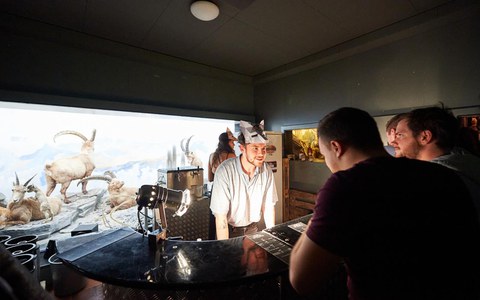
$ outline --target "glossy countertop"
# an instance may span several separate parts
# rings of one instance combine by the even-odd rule
[[[310,216],[306,216],[251,235],[224,240],[187,241],[179,240],[166,240],[156,243],[156,247],[149,246],[147,237],[129,228],[110,230],[95,234],[81,235],[57,242],[57,256],[69,267],[73,268],[87,277],[110,284],[135,288],[156,289],[185,289],[226,286],[251,282],[286,274],[288,270],[288,259],[291,249],[301,233]]]

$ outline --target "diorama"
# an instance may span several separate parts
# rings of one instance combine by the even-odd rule
[[[2,139],[0,146],[0,230],[2,235],[18,236],[29,234],[38,235],[40,240],[68,238],[81,228],[100,230],[129,226],[134,228],[138,226],[136,194],[141,186],[158,184],[161,170],[192,170],[191,175],[197,177],[190,193],[197,198],[202,198],[207,180],[202,168],[207,168],[209,155],[217,148],[219,134],[229,128],[235,128],[235,121],[115,111],[0,102],[1,127],[0,132]]]
[[[459,119],[461,126],[459,137],[462,147],[473,154],[480,155],[480,125],[477,123],[480,119],[480,114],[469,114],[467,115],[458,115],[457,118]]]
[[[320,152],[318,143],[317,130],[314,126],[314,124],[306,124],[302,126],[292,126],[281,128],[285,136],[285,153],[287,157],[293,160],[307,161],[314,162],[324,162],[324,158]]]
[[[317,129],[313,128],[308,129],[300,129],[292,130],[292,134],[294,143],[297,146],[296,149],[299,149],[298,156],[300,160],[319,161],[323,161],[323,157],[319,149],[317,133]]]
[[[480,119],[480,114],[472,114],[468,115],[458,115],[457,117],[459,120],[462,128],[466,128],[471,132],[476,133],[476,137],[480,142],[480,124],[478,123]]]

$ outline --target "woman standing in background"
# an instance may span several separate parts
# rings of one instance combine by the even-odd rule
[[[236,157],[234,150],[234,143],[237,139],[233,135],[231,131],[227,128],[226,132],[221,133],[219,136],[219,142],[215,152],[212,153],[209,158],[208,169],[208,178],[209,182],[213,182],[214,178],[214,174],[217,168],[221,163],[227,159]]]

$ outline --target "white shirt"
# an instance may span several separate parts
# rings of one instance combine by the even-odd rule
[[[266,205],[274,206],[278,199],[274,180],[273,173],[268,164],[264,163],[262,167],[256,168],[254,176],[250,179],[248,175],[243,171],[240,160],[241,156],[229,159],[223,162],[216,171],[213,185],[210,208],[213,214],[222,214],[227,215],[227,220],[230,225],[237,227],[246,226],[253,222],[260,222],[262,209]]]

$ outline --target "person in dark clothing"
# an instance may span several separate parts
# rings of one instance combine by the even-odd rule
[[[460,127],[457,137],[456,143],[456,147],[459,147],[466,150],[473,155],[480,157],[480,142],[478,138],[478,132],[469,127]]]
[[[333,173],[318,193],[314,212],[306,228],[292,250],[290,261],[289,278],[293,288],[299,293],[305,295],[312,293],[335,272],[340,264],[344,264],[348,277],[349,298],[353,300],[408,299],[480,299],[480,228],[473,202],[464,183],[454,171],[437,164],[402,157],[394,158],[385,151],[374,119],[363,110],[345,107],[332,112],[320,120],[317,131],[320,149],[329,168]]]
[[[25,300],[38,299],[44,300],[53,299],[53,297],[41,286],[36,277],[33,276],[24,265],[7,250],[4,245],[0,243],[0,299],[7,300]]]
[[[480,220],[480,158],[460,147],[458,143],[460,124],[457,118],[449,111],[443,108],[437,107],[428,107],[413,110],[406,115],[397,125],[395,144],[403,155],[408,158],[433,162],[455,170],[465,183],[468,189],[476,207],[479,220]]]

